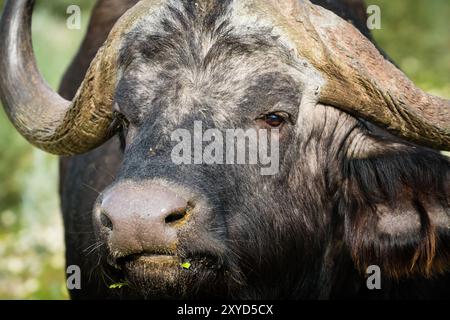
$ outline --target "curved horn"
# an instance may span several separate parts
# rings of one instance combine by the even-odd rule
[[[263,4],[256,0],[250,0],[251,4],[247,3],[252,12],[258,12],[271,20],[272,24],[283,31],[293,43],[298,55],[309,61],[325,80],[323,85],[318,88],[317,102],[335,107],[379,125],[396,135],[419,144],[441,150],[450,150],[450,101],[426,93],[417,87],[398,69],[383,57],[373,44],[354,27],[330,11],[312,4],[309,0],[289,0],[283,1],[269,0]]]
[[[327,82],[321,91],[320,102],[337,107],[373,122],[389,130],[396,135],[425,146],[443,150],[450,150],[450,101],[429,94],[414,85],[403,72],[383,57],[373,44],[369,41],[352,25],[329,12],[310,4],[303,12],[309,16],[310,27],[314,26],[326,54],[326,63],[316,59],[312,59],[317,68],[325,74]]]
[[[117,62],[121,39],[123,34],[136,19],[138,10],[131,10],[124,15],[114,27],[104,45],[99,51],[91,64],[86,76],[73,101],[68,101],[62,98],[49,87],[38,71],[32,47],[31,32],[31,17],[35,0],[8,0],[5,5],[0,27],[0,86],[0,96],[7,114],[11,121],[19,132],[32,144],[48,152],[60,155],[70,155],[84,153],[102,144],[111,134],[110,126],[112,119],[112,107],[117,78]]]

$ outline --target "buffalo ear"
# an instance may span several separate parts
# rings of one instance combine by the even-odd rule
[[[387,277],[397,279],[419,275],[429,277],[443,273],[450,270],[450,164],[447,159],[436,153],[418,149],[414,151],[381,155],[367,158],[350,160],[345,165],[341,201],[339,205],[339,211],[344,219],[344,237],[356,266],[364,275],[369,265],[378,265]]]

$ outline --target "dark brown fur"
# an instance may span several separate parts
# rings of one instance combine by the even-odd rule
[[[448,294],[448,276],[442,276],[449,264],[449,231],[435,222],[449,215],[449,162],[437,152],[415,146],[391,136],[384,131],[335,109],[320,105],[310,110],[289,109],[293,117],[301,120],[301,135],[295,136],[293,126],[288,126],[283,138],[291,143],[282,152],[282,174],[273,179],[257,176],[250,168],[229,170],[219,166],[213,170],[203,168],[193,171],[189,168],[172,166],[167,160],[168,142],[158,133],[200,118],[206,122],[214,122],[218,110],[201,99],[195,102],[210,112],[203,115],[193,114],[182,123],[172,123],[163,111],[174,107],[177,100],[176,80],[184,75],[179,61],[203,66],[207,63],[195,55],[196,49],[187,32],[181,32],[170,24],[172,18],[186,31],[190,29],[189,2],[185,0],[187,15],[173,9],[166,25],[173,36],[164,38],[154,34],[147,38],[138,29],[122,55],[122,63],[127,64],[137,56],[166,65],[158,76],[157,99],[148,102],[145,84],[136,81],[136,74],[130,71],[119,85],[116,99],[121,103],[122,111],[130,117],[136,106],[145,111],[137,139],[124,150],[116,138],[88,154],[61,160],[61,196],[66,234],[67,264],[79,264],[83,269],[83,290],[70,292],[73,298],[115,297],[105,284],[116,281],[122,275],[103,267],[103,258],[109,253],[100,249],[100,257],[85,250],[97,242],[90,212],[99,193],[115,181],[163,178],[189,185],[209,199],[214,209],[211,213],[223,234],[214,235],[221,239],[228,236],[227,249],[216,247],[232,279],[206,274],[191,285],[198,296],[186,293],[186,297],[201,297],[208,294],[238,298],[271,298],[430,297]],[[122,7],[122,1],[105,1],[98,2],[89,33],[61,86],[61,95],[71,99],[89,63],[114,22],[133,1]],[[255,105],[273,104],[282,98],[293,107],[300,96],[293,79],[279,72],[264,72],[245,92],[246,96],[238,110],[244,115]],[[366,36],[370,36],[364,22],[364,7],[361,1],[315,1],[355,24]],[[370,264],[381,264],[384,277],[382,292],[365,291],[364,270]],[[235,53],[242,55],[253,52],[250,39],[233,39],[225,37],[226,41],[213,57]],[[157,297],[143,286],[140,290],[122,291],[123,297]],[[406,219],[411,219],[409,229],[398,234],[389,232]],[[149,160],[146,150],[157,145],[161,153]],[[200,237],[187,237],[192,247],[205,245]],[[234,117],[231,125],[245,124],[244,119]],[[267,44],[268,51],[272,49],[270,42],[260,41],[259,45]],[[389,219],[387,225],[379,224],[385,218]],[[420,224],[414,228],[417,216]],[[262,193],[265,197],[251,197]],[[134,41],[142,35],[143,41]],[[187,51],[184,42],[191,45]],[[436,279],[427,279],[432,274]]]

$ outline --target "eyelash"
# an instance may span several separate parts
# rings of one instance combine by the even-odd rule
[[[289,114],[284,112],[271,112],[259,116],[256,120],[264,121],[266,125],[270,126],[272,128],[278,128],[282,127],[286,122],[291,123],[291,118]]]

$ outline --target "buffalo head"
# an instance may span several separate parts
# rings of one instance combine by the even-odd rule
[[[73,155],[88,152],[118,133],[121,137],[123,160],[114,182],[99,195],[91,217],[101,247],[99,255],[112,277],[125,278],[130,282],[129,293],[154,297],[197,297],[205,295],[252,298],[263,297],[327,297],[355,279],[352,270],[364,271],[368,265],[378,264],[390,279],[444,273],[450,264],[448,240],[450,225],[448,196],[449,162],[435,150],[450,149],[450,102],[428,94],[418,88],[351,25],[330,12],[307,1],[213,0],[186,1],[164,0],[143,0],[127,12],[117,23],[92,63],[74,100],[66,101],[47,86],[37,70],[32,51],[30,29],[33,0],[7,1],[0,31],[0,94],[7,113],[19,132],[35,146],[58,155]],[[192,134],[196,123],[222,132],[234,128],[270,131],[270,141],[279,145],[279,171],[272,175],[260,175],[261,164],[174,163],[172,133],[179,129]]]

